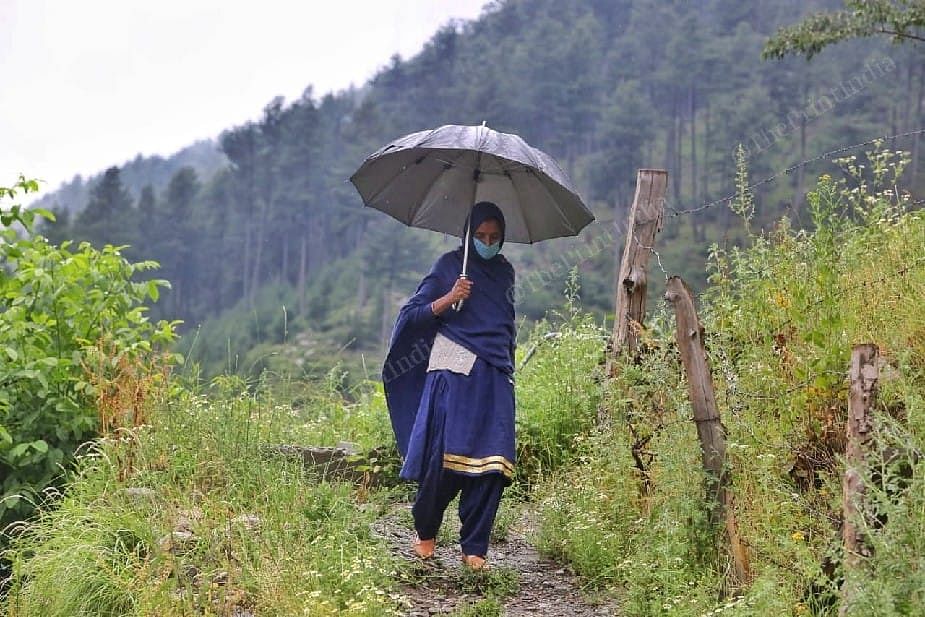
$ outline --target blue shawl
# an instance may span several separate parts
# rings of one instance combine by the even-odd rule
[[[471,294],[460,311],[450,308],[439,316],[433,314],[429,304],[449,292],[462,270],[463,246],[443,254],[420,284],[415,293],[401,308],[394,327],[382,374],[387,405],[400,454],[406,456],[410,437],[423,390],[431,346],[437,332],[463,346],[496,368],[509,375],[513,375],[515,334],[513,297],[514,289],[514,268],[500,253],[487,261],[478,254],[470,237],[468,276],[473,283]],[[473,207],[471,214],[473,232],[485,219],[494,218],[501,222],[503,247],[504,218],[499,208],[489,202],[481,202]]]

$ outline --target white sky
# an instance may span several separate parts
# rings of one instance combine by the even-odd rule
[[[364,83],[397,52],[405,59],[415,54],[440,26],[452,18],[473,19],[487,0],[185,0],[0,0],[0,186],[9,186],[20,172],[44,180],[43,189],[52,190],[78,173],[86,176],[129,160],[139,153],[168,155],[197,140],[216,136],[224,129],[259,116],[264,105],[277,95],[296,100],[307,86],[314,85],[314,97]]]

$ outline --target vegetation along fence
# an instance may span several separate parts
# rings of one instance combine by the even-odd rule
[[[620,361],[637,361],[646,350],[639,344],[646,313],[647,273],[650,256],[654,256],[659,269],[666,278],[665,300],[674,308],[676,323],[676,342],[688,387],[688,395],[699,440],[706,483],[705,492],[710,522],[723,531],[716,536],[728,558],[728,589],[734,592],[746,586],[751,578],[747,540],[740,536],[736,520],[736,507],[731,481],[733,472],[726,458],[726,438],[715,398],[711,368],[704,345],[704,329],[696,312],[693,295],[684,280],[666,272],[654,243],[666,215],[673,217],[696,214],[709,208],[737,200],[748,205],[752,189],[787,176],[805,165],[862,147],[925,133],[925,128],[896,135],[885,136],[833,150],[799,163],[752,184],[743,183],[736,194],[694,207],[681,209],[670,206],[665,198],[669,176],[664,169],[642,169],[638,171],[635,196],[627,217],[624,249],[616,284],[614,328],[608,349],[606,374],[612,379],[620,369]],[[860,582],[856,573],[863,559],[870,556],[859,514],[865,495],[864,478],[869,471],[868,462],[873,447],[872,428],[876,422],[870,412],[876,396],[881,364],[877,345],[866,343],[853,346],[847,374],[849,383],[848,416],[844,430],[846,440],[843,488],[842,559],[844,578],[841,587],[840,615],[845,615]],[[879,279],[900,278],[925,263],[924,255]],[[634,445],[634,456],[647,486],[646,470],[635,451],[646,444]],[[857,287],[875,287],[879,281],[858,282]],[[789,324],[783,320],[773,331],[780,332]],[[921,198],[908,204],[913,207],[925,203]],[[836,296],[845,294],[856,289],[835,291]],[[815,304],[821,303],[830,298],[815,299]]]

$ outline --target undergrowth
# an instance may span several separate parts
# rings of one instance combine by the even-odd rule
[[[528,490],[530,485],[544,475],[573,461],[578,443],[594,426],[600,401],[603,351],[607,333],[580,306],[580,282],[577,270],[572,270],[567,283],[563,305],[535,325],[528,340],[519,347],[519,364],[516,375],[517,471],[517,488]]]
[[[729,585],[729,558],[719,546],[720,533],[707,523],[699,445],[674,340],[673,319],[664,306],[656,310],[643,335],[646,351],[637,363],[627,359],[603,390],[609,425],[585,439],[579,466],[561,470],[535,491],[542,518],[537,540],[543,550],[569,561],[591,586],[620,589],[626,615],[835,615],[844,574],[841,564],[842,473],[847,405],[847,370],[852,344],[877,343],[882,360],[880,393],[876,405],[876,438],[869,454],[868,498],[859,521],[873,553],[851,577],[863,581],[856,597],[846,606],[849,615],[919,615],[925,596],[923,516],[925,425],[925,311],[925,215],[908,209],[911,199],[894,188],[906,162],[902,154],[877,149],[861,161],[851,158],[837,161],[846,171],[843,181],[824,175],[807,198],[815,229],[793,231],[784,220],[771,232],[752,235],[749,248],[712,248],[710,263],[710,283],[700,305],[719,409],[727,436],[727,464],[732,476],[738,524],[751,561],[751,579],[742,588]],[[737,213],[749,218],[747,190],[741,190]]]
[[[233,378],[215,381],[209,393],[178,389],[158,406],[149,423],[102,441],[79,458],[79,465],[64,494],[52,507],[43,508],[35,521],[7,530],[13,544],[7,555],[14,567],[5,608],[10,616],[246,614],[245,609],[259,615],[394,615],[402,601],[391,586],[397,565],[381,542],[370,535],[369,522],[380,514],[389,494],[306,478],[299,462],[271,455],[261,446],[278,442],[317,443],[330,433],[329,422],[342,427],[341,414],[350,415],[357,425],[350,435],[370,443],[379,437],[361,433],[367,422],[358,415],[381,416],[374,404],[325,408],[320,395],[301,408],[278,403]]]

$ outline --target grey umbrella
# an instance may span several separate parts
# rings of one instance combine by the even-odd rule
[[[575,235],[595,218],[579,197],[571,181],[552,157],[528,144],[519,136],[493,130],[480,126],[445,125],[435,129],[416,132],[397,139],[370,155],[350,179],[361,195],[365,205],[382,211],[407,225],[466,237],[466,252],[462,275],[466,273],[469,229],[463,229],[471,207],[481,201],[491,201],[501,209],[506,219],[505,242],[530,243],[552,238]]]

